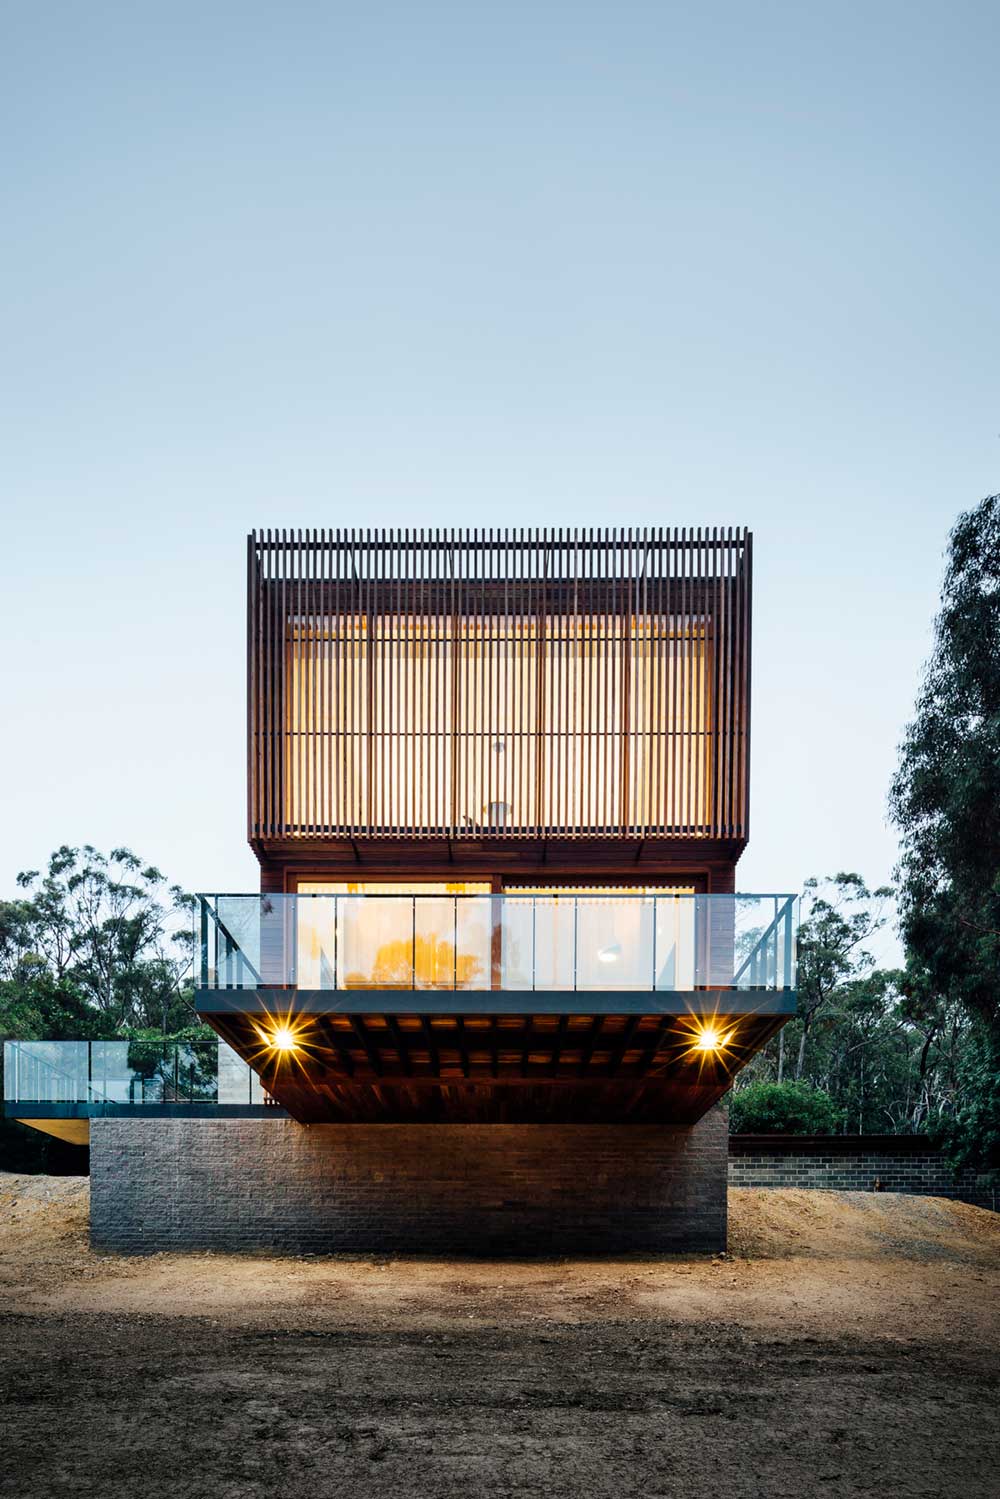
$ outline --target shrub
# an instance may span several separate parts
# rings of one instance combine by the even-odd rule
[[[841,1123],[839,1110],[827,1093],[806,1083],[792,1081],[780,1083],[755,1082],[731,1094],[729,1099],[730,1133],[834,1134]]]

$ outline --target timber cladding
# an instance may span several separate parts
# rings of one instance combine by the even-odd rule
[[[748,829],[751,536],[732,530],[265,531],[248,537],[248,834],[257,849],[287,848],[297,840],[446,840],[451,844],[547,839],[712,841],[742,848]]]

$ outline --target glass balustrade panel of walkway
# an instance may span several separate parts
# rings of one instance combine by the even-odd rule
[[[6,1041],[3,1048],[5,1113],[16,1116],[21,1105],[48,1106],[74,1113],[188,1112],[264,1107],[267,1101],[259,1076],[227,1045],[217,1040],[182,1044],[138,1041]]]

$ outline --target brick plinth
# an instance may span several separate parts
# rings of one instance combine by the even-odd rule
[[[285,1119],[94,1119],[91,1136],[91,1237],[95,1247],[129,1253],[190,1249],[255,1250],[302,1253],[546,1254],[717,1251],[726,1248],[726,1114],[715,1108],[695,1126],[549,1125],[300,1125]]]

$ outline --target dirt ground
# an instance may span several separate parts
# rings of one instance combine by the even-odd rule
[[[34,1499],[55,1495],[196,1499],[365,1499],[370,1496],[530,1495],[706,1499],[710,1496],[1000,1496],[1000,1216],[940,1199],[792,1191],[732,1191],[730,1253],[725,1258],[513,1262],[164,1256],[128,1260],[92,1254],[86,1244],[87,1182],[82,1179],[0,1176],[0,1495]]]

